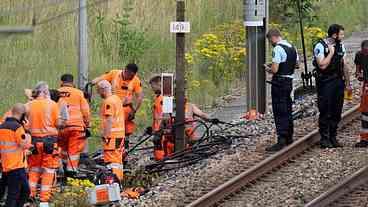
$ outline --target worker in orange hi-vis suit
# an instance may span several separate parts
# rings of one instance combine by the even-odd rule
[[[5,192],[6,187],[7,188],[5,176],[2,176],[0,180],[0,199],[1,201],[4,196]],[[7,118],[12,117],[12,109],[11,109],[5,113],[1,118],[0,116],[0,124],[2,124]],[[32,90],[30,89],[25,89],[24,91],[26,96],[28,100],[28,102],[32,100],[33,100],[32,96]],[[23,116],[21,121],[23,126],[26,126],[28,122]],[[23,152],[27,153],[30,146],[25,147],[28,148]],[[1,167],[1,154],[0,156],[0,169]],[[25,161],[25,165],[27,164]]]
[[[198,117],[202,119],[210,122],[214,124],[218,124],[219,120],[215,118],[211,119],[209,115],[201,110],[194,104],[187,102],[187,99],[185,99],[185,135],[189,143],[192,143],[198,140],[199,138],[195,132],[196,125],[195,124],[195,118]],[[149,82],[152,90],[155,94],[153,109],[152,113],[153,113],[152,131],[158,135],[161,128],[161,123],[163,119],[163,97],[161,94],[161,76],[158,75],[151,78]],[[154,156],[156,160],[160,160],[174,152],[174,145],[172,141],[164,140],[160,139],[154,139]]]
[[[30,145],[31,141],[31,137],[25,132],[22,121],[23,121],[26,110],[25,106],[19,103],[15,104],[11,111],[11,115],[7,117],[4,123],[0,124],[0,154],[2,162],[2,170],[3,174],[2,178],[4,182],[1,187],[2,188],[8,187],[7,200],[5,206],[10,207],[14,207],[23,206],[27,200],[30,192],[26,172],[26,166],[25,151]]]
[[[64,128],[60,131],[60,145],[62,151],[61,153],[63,161],[66,165],[66,176],[73,176],[77,172],[79,165],[80,154],[82,153],[84,148],[86,144],[86,130],[89,126],[90,122],[90,110],[89,105],[82,91],[74,87],[73,80],[73,76],[70,74],[65,74],[61,76],[61,86],[58,90],[60,94],[60,100],[66,103],[68,111],[69,116]]]
[[[111,90],[111,84],[105,80],[101,80],[97,86],[98,92],[103,99],[100,109],[101,127],[102,132],[103,150],[103,155],[104,161],[108,168],[112,169],[112,172],[116,175],[119,180],[123,180],[123,168],[122,159],[124,148],[125,129],[124,124],[124,113],[121,99],[117,95],[113,95]]]
[[[362,82],[361,97],[360,110],[362,114],[361,115],[361,120],[360,141],[354,145],[356,146],[354,147],[361,147],[365,148],[368,147],[368,40],[364,40],[361,44],[361,50],[357,52],[355,57],[354,62],[356,66],[356,78],[360,81]]]
[[[35,99],[27,104],[28,109],[27,116],[29,122],[28,129],[32,137],[32,143],[35,148],[28,159],[29,163],[29,183],[31,190],[31,197],[35,197],[37,193],[37,187],[40,181],[40,206],[48,206],[48,202],[52,195],[52,188],[55,183],[56,177],[56,169],[59,168],[59,150],[57,142],[58,131],[57,127],[62,124],[59,115],[59,108],[57,104],[49,98],[50,97],[48,85],[44,82],[39,82],[33,90]]]
[[[122,70],[113,70],[99,77],[95,78],[92,82],[92,84],[96,84],[102,80],[107,80],[112,86],[112,93],[120,97],[123,103],[123,107],[125,115],[125,133],[126,137],[125,144],[126,151],[129,147],[129,141],[128,137],[135,131],[135,123],[132,121],[134,120],[136,111],[138,111],[142,103],[144,95],[143,94],[142,85],[140,80],[137,74],[138,68],[136,64],[129,64]],[[135,99],[135,104],[133,104],[133,99]]]

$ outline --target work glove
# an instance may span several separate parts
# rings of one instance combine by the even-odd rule
[[[133,111],[129,113],[128,116],[128,120],[131,121],[135,119],[135,111]]]
[[[212,118],[214,119],[210,119],[209,122],[213,124],[219,124],[220,122],[220,120],[216,118]]]
[[[89,129],[90,128],[85,128],[85,137],[87,138],[91,137],[91,133]]]
[[[147,127],[145,130],[145,134],[150,135],[152,135],[153,131],[152,127]]]

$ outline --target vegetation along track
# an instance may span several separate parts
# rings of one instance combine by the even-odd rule
[[[355,143],[358,135],[360,126],[358,106],[357,105],[344,113],[342,122],[340,126],[338,138],[343,144],[344,148],[325,150],[320,149],[317,144],[320,137],[317,129],[311,132],[307,135],[299,139],[291,145],[279,152],[270,156],[266,159],[216,188],[189,204],[189,206],[303,206],[309,201],[335,184],[341,179],[354,172],[358,169],[367,164],[366,153],[367,149],[356,149],[351,147]]]

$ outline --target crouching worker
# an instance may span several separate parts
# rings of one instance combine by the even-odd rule
[[[103,155],[104,161],[108,168],[112,169],[112,171],[117,177],[121,181],[123,178],[123,168],[122,159],[124,148],[125,129],[124,120],[124,112],[122,102],[120,98],[116,95],[113,95],[111,85],[108,81],[104,80],[98,82],[97,87],[98,92],[103,100],[100,109],[100,116],[102,125],[101,130],[103,146]]]
[[[28,108],[27,117],[29,122],[28,127],[32,137],[32,144],[34,145],[34,149],[28,159],[29,163],[29,183],[31,190],[31,197],[35,199],[37,192],[38,186],[40,183],[40,207],[48,206],[48,203],[51,198],[53,188],[55,184],[56,176],[56,169],[59,168],[59,155],[60,151],[58,147],[58,128],[63,124],[59,116],[59,108],[58,104],[50,99],[49,86],[44,82],[39,82],[33,91],[35,99],[27,104]]]
[[[361,98],[360,110],[362,114],[361,117],[361,122],[360,142],[359,142],[354,146],[357,147],[368,147],[368,40],[364,40],[362,43],[361,47],[361,51],[357,52],[356,56],[354,61],[356,66],[356,76],[359,81],[362,81]]]
[[[154,140],[155,149],[154,152],[154,156],[156,160],[160,160],[174,152],[174,143],[172,131],[172,125],[174,122],[170,115],[164,116],[162,108],[163,102],[163,97],[161,94],[161,76],[158,75],[153,77],[149,81],[151,88],[155,94],[153,108],[153,115],[152,132],[157,135]],[[195,118],[198,117],[204,120],[216,124],[220,123],[218,119],[210,119],[209,115],[200,110],[195,104],[189,103],[186,98],[185,103],[185,135],[188,143],[192,143],[198,140],[199,138],[195,132],[196,125],[195,124]]]
[[[29,147],[31,142],[31,138],[25,131],[22,125],[22,120],[26,112],[26,107],[22,104],[16,104],[11,111],[11,116],[6,118],[4,122],[0,126],[0,153],[2,164],[3,174],[6,178],[5,184],[8,188],[8,192],[5,206],[10,207],[16,207],[23,206],[28,199],[29,198],[30,190],[26,173],[26,165],[25,150]]]

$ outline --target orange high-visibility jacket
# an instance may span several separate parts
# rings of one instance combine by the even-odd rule
[[[113,121],[112,126],[111,133],[108,137],[119,138],[123,138],[126,136],[125,135],[124,113],[121,99],[116,95],[112,95],[103,100],[100,110],[100,115],[102,122],[101,121],[102,132],[104,128],[105,130],[107,118],[108,116],[112,116]]]
[[[121,75],[122,71],[123,70],[111,70],[110,72],[105,74],[101,76],[101,78],[110,82],[112,86],[112,93],[118,96],[122,99],[126,97],[129,102],[127,103],[131,103],[133,95],[133,94],[137,94],[142,92],[142,85],[140,80],[136,74],[133,79],[129,81],[125,80],[123,80]]]
[[[84,96],[83,92],[81,90],[71,87],[62,87],[57,90],[60,92],[60,97],[61,95],[60,101],[64,101],[67,105],[68,111],[69,116],[67,121],[66,122],[66,129],[81,130],[82,130],[89,125],[90,119],[90,108],[88,103]]]
[[[160,130],[160,127],[163,116],[162,107],[163,96],[161,95],[157,95],[154,100],[153,111],[153,119],[152,128],[154,132],[156,132]]]
[[[22,125],[15,118],[9,117],[0,125],[0,155],[2,163],[3,172],[7,172],[13,170],[26,167],[26,162],[24,150],[24,147],[21,147],[21,142],[26,142],[26,136],[25,131]]]
[[[56,136],[58,135],[57,124],[59,117],[59,108],[57,104],[53,101],[49,99],[43,98],[37,98],[27,104],[29,112],[28,111],[29,130],[32,137],[37,137]]]

